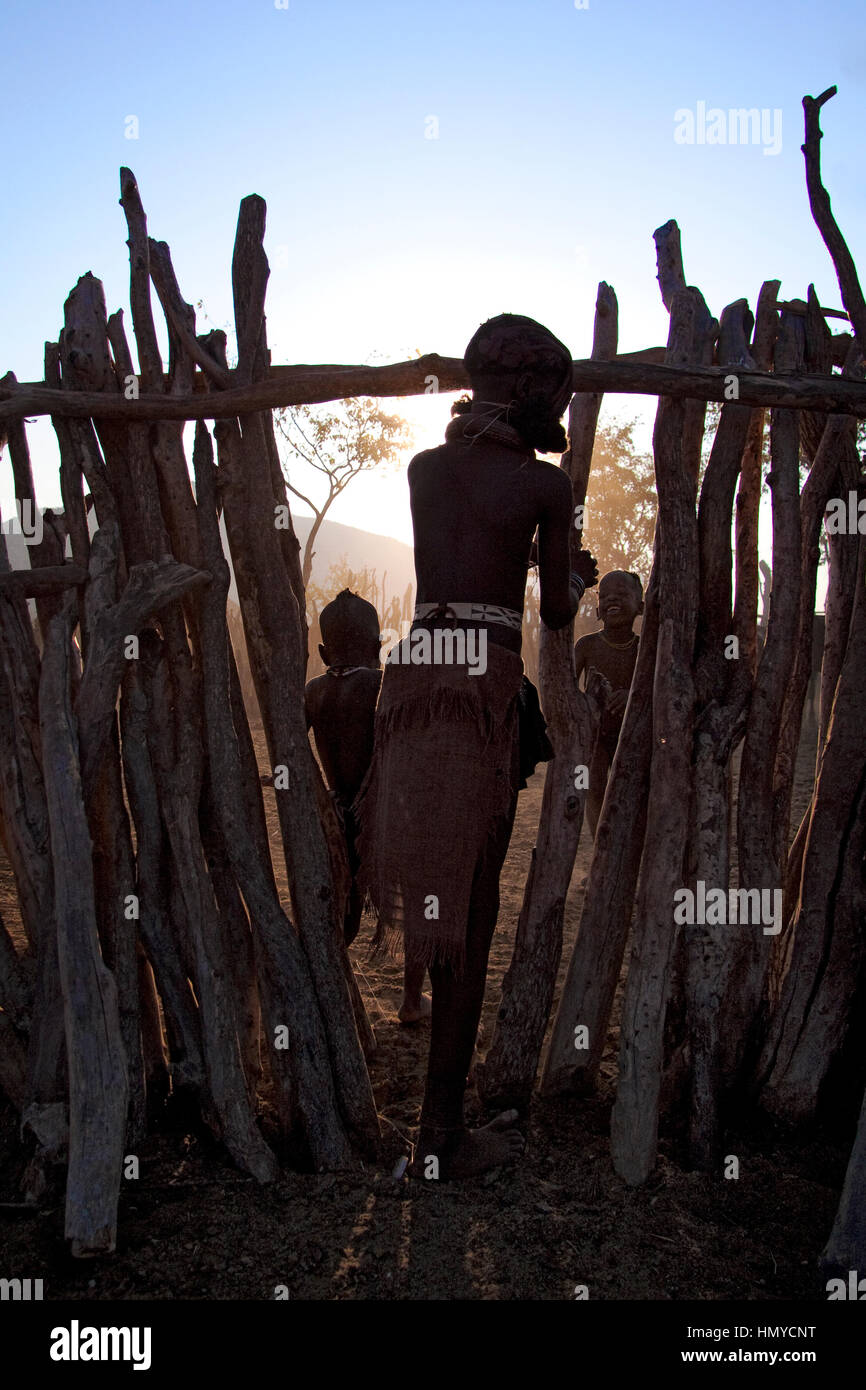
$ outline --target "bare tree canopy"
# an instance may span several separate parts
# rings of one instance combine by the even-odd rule
[[[275,417],[278,430],[286,446],[281,452],[281,463],[287,488],[313,512],[314,522],[305,545],[302,562],[302,576],[305,586],[309,583],[317,536],[331,506],[358,474],[394,461],[398,453],[411,442],[411,433],[405,420],[384,410],[379,400],[369,397],[353,397],[339,402],[329,410],[316,409],[306,405],[278,410]],[[311,480],[326,490],[320,501],[311,496],[312,488],[303,491],[297,484],[298,460],[316,472]]]

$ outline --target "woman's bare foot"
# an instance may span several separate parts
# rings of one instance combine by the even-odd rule
[[[472,1177],[517,1159],[525,1146],[525,1139],[515,1127],[518,1117],[517,1110],[509,1110],[502,1113],[487,1125],[478,1129],[447,1130],[425,1125],[421,1128],[415,1150],[415,1158],[408,1171],[415,1178],[437,1178],[444,1181]]]
[[[417,1023],[431,1015],[431,997],[425,993],[421,993],[417,999],[408,999],[405,994],[398,1013],[398,1018],[401,1024],[409,1025]]]

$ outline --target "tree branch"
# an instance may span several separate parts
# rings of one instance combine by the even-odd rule
[[[317,516],[319,508],[309,499],[297,489],[285,478],[286,485],[290,492],[306,503]]]
[[[821,180],[820,159],[820,108],[836,94],[837,89],[834,85],[816,99],[806,95],[803,99],[805,118],[805,142],[801,148],[805,157],[807,190],[812,214],[834,264],[845,308],[862,349],[866,352],[866,305],[853,258],[832,212],[830,198]]]

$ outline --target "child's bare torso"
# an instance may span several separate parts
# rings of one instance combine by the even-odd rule
[[[615,692],[629,692],[636,663],[639,641],[635,634],[627,647],[622,645],[630,639],[623,637],[614,646],[599,632],[581,638],[575,645],[575,666],[585,688],[589,668],[595,668],[609,682],[612,696]],[[602,710],[600,722],[600,742],[610,760],[613,756],[624,718],[625,700],[621,695],[620,699]]]
[[[304,693],[308,724],[312,728],[318,752],[328,785],[345,806],[354,800],[369,766],[372,755],[375,709],[381,681],[381,670],[362,667],[344,675],[325,674],[309,682]]]
[[[612,646],[599,632],[582,637],[575,645],[575,658],[578,670],[583,670],[585,683],[585,674],[592,666],[605,677],[613,690],[628,690],[631,685],[637,657],[638,643],[637,636],[624,650],[621,645],[628,638],[618,639],[617,646]]]

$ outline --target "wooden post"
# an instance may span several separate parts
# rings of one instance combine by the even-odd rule
[[[46,857],[48,830],[39,741],[37,709],[40,660],[25,597],[15,585],[0,589],[0,769],[0,809],[5,830],[5,843],[14,874],[19,897],[24,931],[31,948],[35,950],[42,932],[52,930],[50,872]],[[0,578],[7,579],[12,572],[9,563],[5,535],[0,531]]]
[[[125,641],[136,634],[147,618],[197,584],[207,583],[207,575],[172,561],[133,567],[123,597],[117,601],[115,578],[120,539],[116,525],[110,522],[96,533],[91,548],[91,579],[85,591],[87,642],[85,665],[76,705],[83,787],[93,846],[94,880],[98,916],[107,965],[113,971],[118,990],[122,1033],[126,1055],[130,1100],[130,1135],[136,1143],[143,1135],[145,1123],[144,1077],[139,1018],[138,915],[126,910],[135,885],[135,870],[129,823],[124,800],[116,708],[125,660]]]
[[[176,895],[175,911],[181,912],[193,955],[195,984],[201,1017],[208,1088],[213,1108],[211,1120],[236,1162],[260,1181],[272,1181],[278,1173],[275,1158],[259,1132],[249,1100],[236,1033],[228,963],[223,952],[218,912],[212,883],[208,875],[198,827],[198,798],[201,788],[202,769],[193,746],[181,747],[179,758],[172,747],[151,733],[148,743],[170,849]],[[168,660],[157,660],[148,680],[155,727],[171,728],[173,694]]]
[[[4,1094],[20,1114],[24,1112],[27,1102],[27,1054],[26,1049],[9,1016],[4,1011],[0,1011],[0,1093]]]
[[[738,876],[740,889],[768,891],[771,895],[782,888],[781,869],[774,833],[774,772],[785,694],[792,672],[800,608],[799,422],[793,411],[773,411],[771,418],[771,488],[773,507],[773,584],[768,628],[750,704],[741,764],[738,798]],[[726,1006],[726,1030],[732,1067],[738,1068],[753,1044],[761,1010],[772,937],[759,922],[728,926],[732,963],[730,994]],[[801,362],[803,346],[803,322],[786,309],[782,317],[776,349],[776,371],[794,372]]]
[[[287,768],[292,785],[277,792],[277,803],[294,915],[309,964],[326,1030],[340,1109],[352,1137],[367,1149],[378,1141],[379,1128],[366,1064],[358,1036],[342,960],[345,951],[326,838],[317,807],[316,781],[319,776],[308,740],[303,709],[304,661],[298,605],[277,533],[277,515],[265,427],[260,416],[251,415],[219,434],[221,494],[247,639],[272,765]],[[238,341],[247,353],[264,351],[263,304],[268,264],[261,244],[264,231],[264,203],[252,196],[241,203],[233,268]]]
[[[848,641],[855,593],[858,557],[856,548],[849,545],[844,534],[831,532],[828,536],[830,562],[825,604],[824,643],[821,671],[819,716],[816,756],[816,779],[819,772],[828,734],[833,704]],[[805,846],[815,792],[801,821],[789,852],[786,867],[784,921],[789,924],[794,913],[799,895]],[[855,442],[847,431],[835,436],[838,471],[836,482],[841,496],[857,490],[860,478],[860,458]]]
[[[58,947],[69,1069],[69,1165],[67,1183],[65,1232],[74,1256],[89,1256],[112,1251],[115,1247],[117,1214],[127,1108],[126,1067],[113,977],[102,961],[97,930],[90,843],[77,758],[76,735],[69,699],[69,650],[72,627],[72,610],[66,608],[48,623],[39,692],[39,708],[54,878]]]
[[[866,789],[866,755],[862,734],[863,707],[866,702],[866,537],[859,537],[859,558],[851,632],[836,695],[829,735],[821,760],[805,848],[800,896],[792,926],[793,940],[789,968],[758,1071],[765,1080],[760,1096],[763,1107],[798,1122],[814,1115],[824,1079],[845,1038],[864,955],[862,915],[866,899],[862,870]],[[858,538],[847,536],[848,544],[858,545]]]
[[[761,407],[752,410],[747,441],[742,460],[736,504],[735,533],[735,563],[736,583],[733,616],[733,631],[738,639],[740,658],[753,679],[757,665],[757,615],[759,588],[758,530],[761,490],[761,471],[766,411]],[[778,328],[777,301],[780,281],[764,281],[759,294],[755,317],[754,335],[750,348],[750,355],[761,371],[770,371]]]
[[[801,448],[810,462],[810,471],[801,493],[800,607],[794,664],[786,694],[776,757],[774,801],[774,828],[775,850],[785,878],[790,834],[789,824],[795,766],[802,725],[803,709],[811,671],[816,588],[819,559],[819,538],[826,505],[838,484],[841,454],[856,441],[856,422],[853,418],[816,416],[806,413],[800,417]],[[827,330],[817,310],[814,288],[810,286],[805,348],[808,355],[824,349],[821,365],[829,371],[829,351],[822,334]],[[863,375],[859,349],[852,345],[845,371],[853,380]]]
[[[251,1102],[255,1107],[257,1089],[262,1077],[261,1034],[261,1018],[252,930],[245,903],[231,866],[231,861],[216,808],[212,785],[216,774],[212,758],[208,756],[207,774],[200,807],[200,830],[209,875],[213,884],[220,922],[223,955],[231,964],[233,979],[232,1001],[235,1012],[235,1027]],[[222,692],[228,705],[228,680]]]
[[[751,423],[751,410],[732,402],[724,405],[702,486],[698,512],[700,594],[694,669],[696,697],[694,744],[693,796],[687,881],[727,890],[729,879],[729,762],[737,737],[741,732],[752,681],[748,660],[741,663],[739,649],[732,648],[733,630],[730,523],[736,485]],[[726,992],[730,955],[727,925],[696,922],[683,928],[686,954],[685,981],[691,1072],[690,1156],[695,1165],[711,1169],[719,1157],[724,1019],[719,1008]],[[722,313],[718,359],[735,373],[737,367],[752,362],[747,342],[752,320],[745,301],[738,301]]]
[[[12,1025],[26,1038],[30,1026],[33,998],[32,971],[33,961],[19,956],[0,914],[0,1006]]]
[[[140,638],[143,649],[140,661],[128,663],[120,707],[122,751],[125,782],[136,833],[136,893],[139,905],[139,932],[154,973],[165,1016],[174,1093],[201,1097],[206,1082],[200,1019],[177,938],[178,926],[172,923],[165,881],[167,874],[167,848],[164,841],[155,776],[147,740],[147,731],[151,716],[147,682],[139,668],[148,659],[146,632]]]
[[[27,1056],[26,1041],[31,1022],[33,995],[31,972],[26,968],[34,962],[22,959],[17,952],[0,914],[0,1012],[0,1091],[4,1092],[18,1111],[23,1112],[27,1102]]]
[[[653,744],[649,796],[655,814],[648,819],[636,908],[635,945],[628,976],[621,1029],[620,1073],[611,1125],[613,1163],[620,1176],[633,1186],[646,1180],[655,1164],[659,1101],[664,1055],[664,1022],[676,933],[673,920],[674,892],[683,886],[689,803],[685,790],[691,782],[694,687],[691,668],[698,600],[698,543],[694,481],[683,457],[683,406],[666,399],[660,403],[653,436],[659,500],[660,552],[659,633],[653,696]],[[685,360],[694,349],[695,321],[701,310],[696,291],[677,291],[672,300],[669,348],[672,359]]]
[[[647,797],[652,740],[652,698],[658,630],[658,547],[646,591],[645,610],[638,655],[625,714],[598,824],[579,929],[554,1028],[542,1085],[547,1093],[588,1090],[594,1085],[606,1040],[607,1029],[628,936],[645,832]],[[654,232],[660,290],[667,309],[685,286],[678,225],[672,219]],[[704,355],[714,326],[701,296],[694,290],[694,313],[686,356]],[[697,476],[701,440],[691,427],[686,444],[688,473]],[[576,1048],[575,1029],[586,1028],[587,1048]]]
[[[228,634],[225,623],[225,603],[228,590],[228,566],[222,554],[216,515],[216,490],[210,437],[203,425],[198,425],[194,452],[201,547],[215,578],[200,606],[204,668],[205,719],[215,802],[232,868],[249,908],[258,956],[271,1069],[278,1080],[287,1071],[278,1093],[284,1097],[283,1128],[287,1139],[296,1113],[315,1169],[345,1166],[351,1158],[350,1147],[338,1114],[326,1037],[303,949],[283,912],[272,876],[265,871],[233,790],[241,779],[240,757],[228,695]]]
[[[37,962],[28,1053],[28,1105],[35,1120],[40,1108],[66,1104],[65,1046],[58,961],[53,881],[49,849],[49,827],[38,720],[38,697],[40,662],[26,600],[13,590],[0,594],[0,817],[3,823],[5,845],[13,871],[27,943]],[[10,573],[5,537],[0,533],[0,574]],[[40,1144],[34,1164],[40,1169],[42,1148]]]

